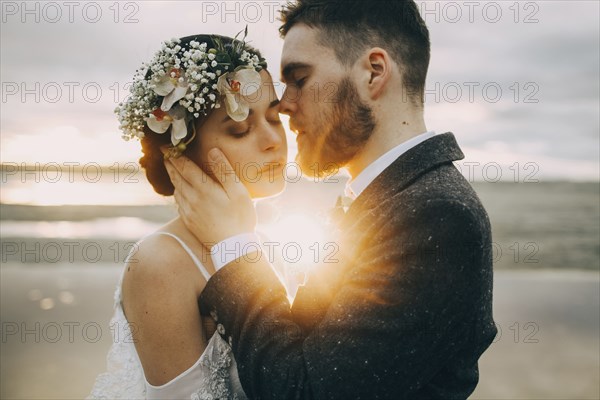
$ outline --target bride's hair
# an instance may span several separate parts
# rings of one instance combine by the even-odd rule
[[[147,179],[156,193],[166,196],[171,196],[174,192],[174,187],[165,168],[163,154],[159,147],[171,144],[171,126],[164,134],[158,134],[149,129],[147,125],[143,126],[144,137],[140,140],[141,142],[143,156],[139,160],[140,166],[144,169]],[[225,47],[231,46],[234,40],[233,38],[216,35],[206,35],[202,34],[189,36],[180,39],[180,45],[184,48],[189,48],[190,42],[195,41],[208,44],[208,48],[214,48],[215,44],[213,38],[218,38]],[[211,113],[210,111],[205,115],[201,115],[193,120],[198,136],[202,134],[201,129],[202,124]],[[262,58],[262,56],[260,52],[246,43],[244,49]],[[195,151],[198,140],[197,136],[187,148]],[[188,127],[188,138],[192,129],[191,124]],[[145,78],[150,78],[150,70]]]

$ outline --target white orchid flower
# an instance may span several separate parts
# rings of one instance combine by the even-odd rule
[[[160,108],[155,109],[146,120],[148,127],[154,132],[160,134],[165,133],[172,124],[171,137],[172,146],[177,146],[181,140],[187,136],[187,125],[185,120],[186,112],[184,107],[177,105],[167,112],[165,112]]]
[[[245,120],[249,114],[249,104],[245,97],[256,93],[260,87],[261,83],[261,78],[259,73],[252,68],[245,68],[237,71],[226,73],[220,76],[217,83],[217,89],[219,93],[225,97],[225,102],[227,114],[235,121],[239,122]]]
[[[166,112],[169,111],[174,104],[185,96],[188,91],[189,84],[185,77],[182,77],[182,70],[177,68],[172,68],[168,74],[163,76],[157,81],[155,83],[153,88],[154,92],[161,96],[165,96],[161,106],[161,110]]]

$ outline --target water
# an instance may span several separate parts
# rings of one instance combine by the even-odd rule
[[[26,175],[4,170],[0,187],[0,210],[3,263],[32,264],[43,262],[53,264],[80,262],[86,263],[109,262],[120,263],[133,242],[176,216],[176,211],[172,199],[159,196],[153,192],[142,174],[105,168],[98,173],[78,171],[60,177],[41,170]],[[496,183],[474,182],[474,186],[489,214],[493,226],[494,259],[495,269],[567,269],[600,270],[600,184],[559,182],[537,183]],[[289,184],[283,196],[261,202],[258,207],[261,221],[269,223],[284,215],[297,214],[309,219],[333,205],[338,194],[342,193],[346,178],[335,178],[329,181],[317,183],[305,180]],[[74,240],[82,249],[87,245],[87,254],[82,251],[72,251]]]

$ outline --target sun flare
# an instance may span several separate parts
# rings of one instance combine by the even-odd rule
[[[305,272],[312,266],[323,259],[323,254],[326,249],[326,230],[324,224],[315,216],[308,213],[296,212],[284,216],[275,222],[261,226],[261,231],[265,234],[268,239],[267,245],[274,249],[276,255],[280,255],[288,266],[293,266],[299,272]]]

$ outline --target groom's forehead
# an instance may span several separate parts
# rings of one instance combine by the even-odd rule
[[[282,65],[296,61],[306,61],[314,47],[313,44],[315,42],[313,33],[311,29],[302,25],[300,26],[295,26],[289,31],[284,40],[284,42],[281,61]]]
[[[304,24],[299,23],[291,28],[285,37],[282,53],[281,62],[281,72],[282,78],[285,78],[285,72],[289,72],[291,67],[309,66],[314,65],[319,58],[323,58],[326,52],[331,51],[331,49],[324,47],[317,40],[318,29],[312,28]]]

